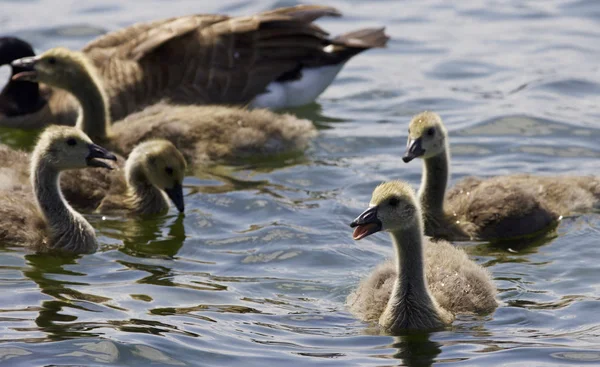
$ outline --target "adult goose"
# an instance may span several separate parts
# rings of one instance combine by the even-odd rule
[[[249,16],[232,17],[225,15],[191,15],[137,24],[102,36],[86,45],[82,50],[98,70],[98,75],[105,87],[112,120],[117,121],[134,112],[163,100],[177,104],[232,104],[274,108],[298,106],[314,101],[331,83],[346,62],[356,54],[374,47],[384,47],[388,39],[382,28],[362,29],[331,38],[312,22],[324,16],[341,16],[335,8],[316,5],[300,5],[268,11]],[[50,122],[67,125],[75,124],[79,107],[76,100],[66,92],[27,81],[12,79],[0,94],[0,127],[38,128]],[[19,58],[32,56],[33,50],[25,41],[12,38],[0,38],[0,63],[5,64]],[[13,65],[13,75],[21,72]]]
[[[355,291],[348,296],[347,302],[351,311],[362,320],[378,322],[381,327],[394,334],[406,329],[418,329],[422,330],[442,328],[452,323],[455,313],[489,313],[497,307],[495,286],[488,272],[469,258],[464,251],[444,241],[432,242],[424,238],[422,218],[422,214],[419,203],[410,185],[399,181],[394,181],[381,184],[374,191],[368,208],[350,224],[354,229],[353,238],[358,241],[381,230],[389,232],[395,251],[395,260],[386,262],[374,270],[372,274],[363,280]]]
[[[183,154],[187,161],[194,165],[220,161],[235,162],[244,157],[265,156],[296,152],[303,150],[311,138],[316,135],[316,129],[310,121],[299,119],[289,114],[277,114],[265,109],[248,110],[239,107],[213,106],[173,105],[165,103],[159,103],[127,117],[123,122],[112,125],[110,118],[110,106],[102,83],[93,64],[85,54],[63,48],[55,48],[35,57],[30,57],[13,61],[14,65],[29,69],[16,75],[12,79],[40,81],[67,90],[75,96],[80,103],[82,112],[76,125],[91,137],[126,157],[138,143],[151,139],[160,138],[171,141]]]

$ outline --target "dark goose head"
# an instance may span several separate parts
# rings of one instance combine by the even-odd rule
[[[38,83],[26,81],[14,81],[11,78],[0,93],[0,115],[10,116],[17,116],[35,112],[44,106],[46,101],[40,95]],[[30,44],[20,39],[13,37],[0,37],[0,66],[5,65],[9,65],[13,61],[24,57],[35,56],[35,52]],[[26,70],[18,67],[12,67],[11,77],[16,74]]]

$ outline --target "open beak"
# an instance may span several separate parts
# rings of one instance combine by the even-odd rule
[[[173,203],[175,205],[179,212],[184,212],[184,205],[183,188],[181,184],[182,183],[176,183],[173,188],[167,189],[164,190]]]
[[[377,216],[378,206],[372,206],[359,215],[350,225],[351,228],[355,228],[353,234],[353,240],[359,240],[372,234],[378,232],[382,230],[382,224]]]
[[[104,148],[91,142],[88,146],[89,152],[86,158],[86,162],[88,166],[93,167],[99,167],[103,168],[112,169],[112,167],[105,162],[97,159],[103,159],[116,161],[117,157]]]
[[[14,60],[11,64],[15,71],[18,71],[11,78],[12,80],[17,81],[37,81],[37,73],[34,68],[38,59],[38,56],[33,56],[31,57],[25,57],[20,59]]]
[[[406,151],[402,158],[405,163],[409,162],[415,158],[423,156],[425,154],[425,150],[422,147],[422,138],[412,139],[409,138]]]

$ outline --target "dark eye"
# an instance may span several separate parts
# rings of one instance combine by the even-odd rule
[[[431,128],[427,129],[427,135],[431,137],[432,136],[434,136],[435,132],[435,130],[432,126]]]
[[[399,199],[397,198],[391,198],[389,201],[389,205],[393,207],[394,207],[398,206],[399,202]]]
[[[50,65],[54,65],[56,63],[56,59],[54,57],[50,57],[49,59],[48,57],[48,62]]]
[[[173,168],[169,167],[167,167],[166,166],[165,171],[169,176],[172,176],[173,174]]]
[[[75,138],[70,138],[66,140],[66,144],[70,146],[74,146],[78,143],[77,142]]]

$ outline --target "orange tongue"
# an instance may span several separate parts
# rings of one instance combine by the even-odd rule
[[[373,223],[367,223],[369,224],[359,225],[354,229],[353,235],[353,239],[355,240],[359,240],[369,235],[370,234],[373,227],[377,227],[377,224]]]
[[[36,76],[36,72],[34,71],[23,71],[13,75],[11,79],[15,81],[20,80],[27,80]]]

